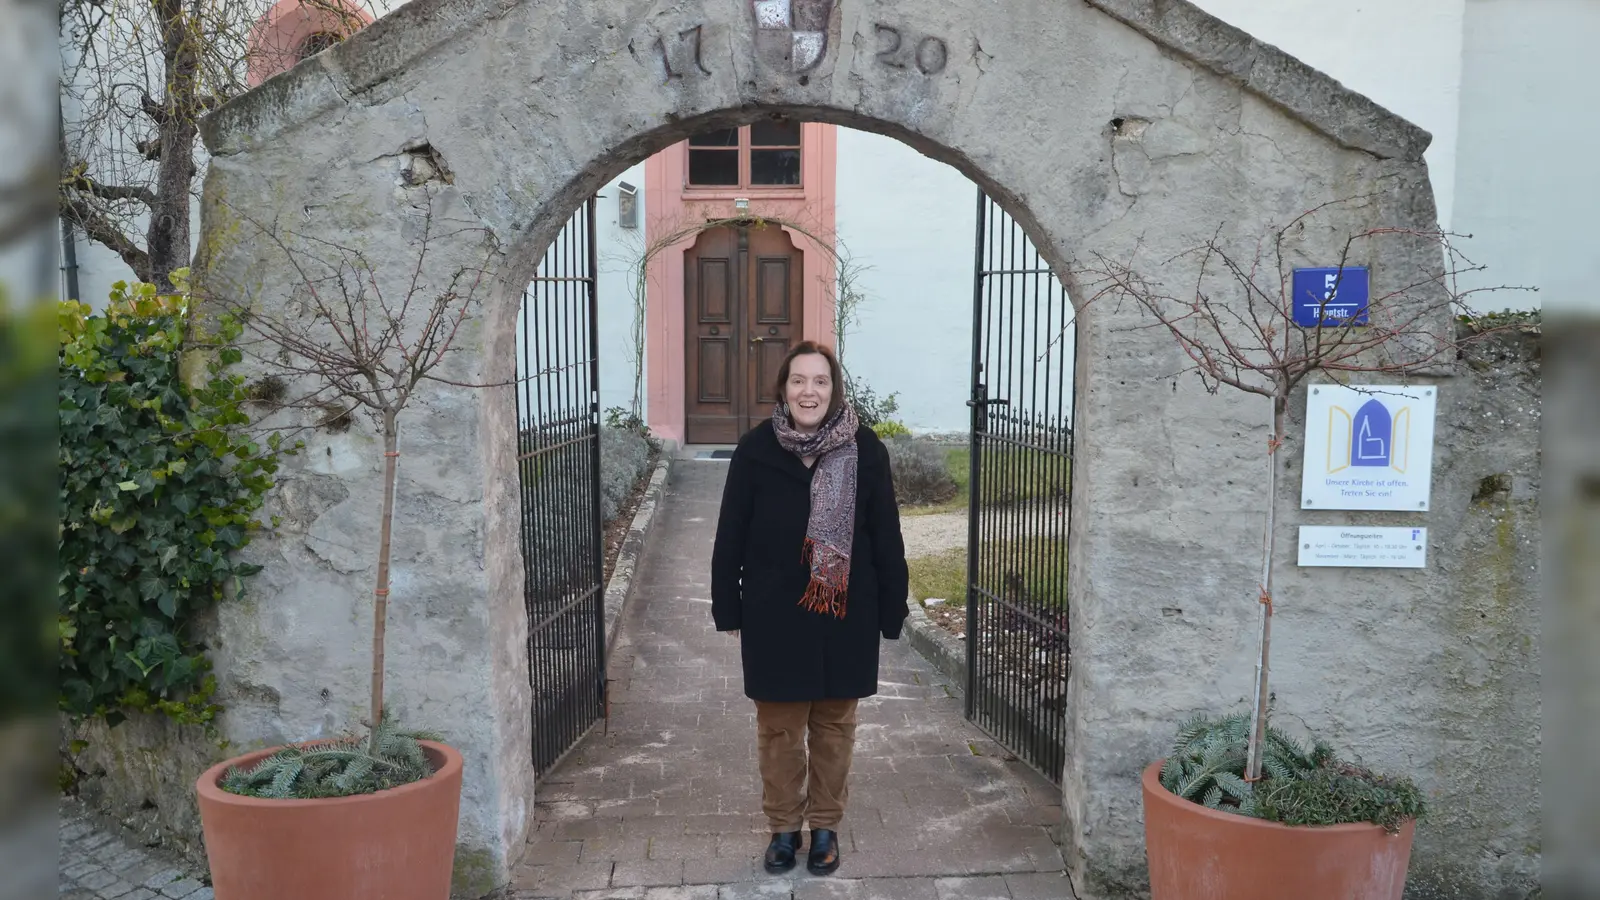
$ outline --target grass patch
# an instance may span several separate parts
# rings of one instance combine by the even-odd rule
[[[994,588],[1014,591],[1019,582],[1026,595],[1028,608],[1065,608],[1067,593],[1067,561],[1065,540],[1057,537],[1037,536],[1011,541],[985,543],[979,553],[985,583],[999,582]],[[967,593],[967,549],[963,547],[944,551],[938,554],[908,560],[912,594],[919,601],[929,598],[942,598],[952,607],[965,606]],[[1004,573],[1025,571],[1028,577],[1007,579]]]
[[[1013,447],[986,447],[982,457],[988,504],[999,505],[1044,497],[1066,496],[1070,487],[1070,464],[1053,454]],[[902,510],[905,514],[920,515],[966,511],[970,504],[971,447],[951,447],[946,449],[946,466],[958,489],[956,496],[947,502],[921,506],[909,506]]]
[[[958,606],[965,605],[967,552],[966,547],[941,552],[936,555],[907,560],[913,596],[919,601],[932,597],[945,599],[949,605]]]

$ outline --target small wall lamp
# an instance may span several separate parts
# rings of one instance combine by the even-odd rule
[[[619,182],[618,211],[618,227],[632,229],[637,227],[637,188],[626,182]]]

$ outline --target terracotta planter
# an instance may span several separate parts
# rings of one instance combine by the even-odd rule
[[[1401,900],[1416,823],[1408,820],[1394,836],[1380,826],[1366,823],[1318,827],[1285,825],[1212,810],[1174,795],[1159,783],[1160,761],[1145,769],[1142,780],[1147,851],[1152,900]]]
[[[225,793],[218,785],[229,766],[251,766],[275,752],[275,748],[250,753],[212,766],[196,783],[206,849],[216,900],[447,900],[450,893],[463,769],[462,755],[444,744],[421,742],[436,771],[429,779],[369,795],[313,800],[266,800]]]

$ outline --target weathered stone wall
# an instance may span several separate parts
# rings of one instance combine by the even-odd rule
[[[316,237],[359,241],[382,273],[407,272],[420,210],[493,234],[440,239],[443,259],[488,259],[495,279],[451,369],[462,380],[510,377],[516,302],[541,253],[579,201],[627,165],[702,128],[781,112],[886,133],[962,170],[1013,212],[1072,289],[1075,259],[1163,259],[1212,235],[1245,246],[1312,205],[1361,196],[1297,238],[1292,265],[1335,259],[1347,233],[1376,226],[1433,227],[1422,132],[1289,58],[1175,0],[992,3],[987,0],[842,0],[833,6],[825,43],[757,26],[745,0],[417,0],[352,39],[225,107],[209,120],[204,245],[211,288],[245,292],[264,309],[292,309],[294,272],[243,224],[275,221]],[[1088,898],[1135,891],[1144,878],[1138,774],[1189,712],[1238,708],[1250,695],[1259,487],[1255,474],[1267,411],[1254,402],[1152,377],[1179,368],[1173,347],[1108,305],[1081,313],[1072,563],[1074,662],[1064,803],[1074,880]],[[1444,374],[1431,568],[1289,573],[1277,632],[1277,707],[1382,767],[1416,772],[1444,810],[1418,841],[1418,875],[1468,896],[1511,896],[1538,854],[1523,765],[1537,754],[1536,656],[1516,643],[1538,623],[1515,613],[1532,559],[1522,443],[1483,412],[1466,378]],[[391,701],[408,722],[444,729],[468,760],[460,835],[464,888],[501,881],[521,845],[533,786],[510,400],[496,392],[444,387],[427,392],[405,425],[389,650]],[[274,499],[286,525],[254,550],[265,566],[252,599],[225,609],[219,639],[229,737],[239,744],[309,738],[356,723],[365,701],[373,535],[381,456],[369,422],[339,434],[318,432]],[[1384,274],[1440,269],[1431,243],[1397,236],[1359,261]],[[425,196],[403,174],[424,142],[452,173]],[[1509,473],[1511,490],[1472,501],[1484,478]],[[1385,514],[1350,514],[1350,523],[1387,523]],[[1204,478],[1221,465],[1246,474]]]
[[[1458,377],[1441,383],[1430,534],[1427,601],[1386,610],[1379,619],[1364,609],[1352,624],[1349,658],[1371,656],[1390,686],[1382,692],[1323,694],[1317,718],[1345,744],[1412,773],[1428,790],[1433,815],[1419,827],[1408,899],[1528,897],[1540,885],[1542,790],[1540,544],[1542,346],[1536,332],[1518,329],[1469,346]]]

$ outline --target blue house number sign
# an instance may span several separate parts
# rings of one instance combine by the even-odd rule
[[[1368,323],[1369,285],[1369,273],[1366,267],[1347,266],[1342,268],[1300,268],[1294,270],[1292,281],[1293,319],[1301,327],[1342,326],[1349,324],[1363,325]]]

